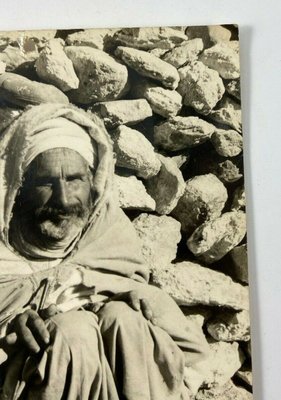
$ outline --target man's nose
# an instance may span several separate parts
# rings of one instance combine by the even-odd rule
[[[55,189],[56,189],[53,194],[54,196],[54,201],[60,205],[63,206],[68,206],[69,202],[69,193],[67,188],[67,184],[65,180],[63,179],[59,179],[56,183]]]

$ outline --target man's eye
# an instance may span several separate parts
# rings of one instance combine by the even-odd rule
[[[53,184],[54,183],[49,180],[41,179],[39,179],[35,181],[35,186],[38,187],[44,186],[45,187],[51,187]]]

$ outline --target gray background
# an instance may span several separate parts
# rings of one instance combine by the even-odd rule
[[[143,1],[121,0],[37,0],[0,0],[0,30],[66,28],[121,27],[130,26],[201,25],[237,23],[240,27],[242,98],[247,206],[252,328],[253,344],[254,390],[255,400],[280,400],[281,342],[280,336],[281,326],[281,267],[280,263],[281,237],[279,224],[281,223],[281,182],[280,178],[281,170],[281,103],[280,98],[281,84],[281,52],[280,48],[281,36],[281,0],[258,1],[254,0],[193,0],[147,0]]]

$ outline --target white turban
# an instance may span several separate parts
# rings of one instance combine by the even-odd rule
[[[79,125],[63,117],[59,117],[45,121],[37,127],[33,134],[29,139],[28,147],[23,164],[23,168],[25,171],[28,166],[39,154],[48,150],[61,147],[71,149],[77,152],[88,162],[90,166],[94,166],[95,157],[96,155],[94,146],[88,133]]]

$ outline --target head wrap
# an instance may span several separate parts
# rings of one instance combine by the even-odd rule
[[[32,161],[41,153],[54,148],[67,148],[77,152],[87,161],[90,166],[94,166],[94,161],[96,158],[95,147],[88,133],[79,125],[63,117],[59,117],[49,120],[43,121],[34,132],[34,134],[30,138],[29,143],[22,166],[24,171]]]

